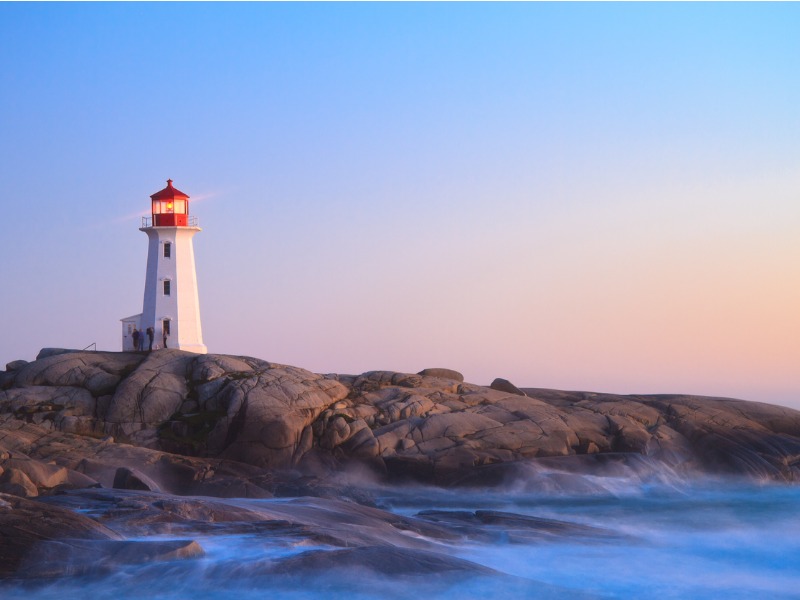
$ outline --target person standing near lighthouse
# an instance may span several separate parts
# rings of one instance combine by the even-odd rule
[[[151,195],[151,215],[143,218],[140,230],[148,235],[148,249],[145,284],[142,313],[123,319],[123,351],[133,342],[127,336],[131,323],[139,332],[139,338],[143,338],[142,331],[146,331],[152,348],[153,331],[162,330],[165,348],[169,337],[170,347],[197,353],[206,354],[207,350],[202,338],[197,280],[193,247],[193,236],[201,231],[196,218],[189,215],[189,196],[174,187],[170,178],[165,188]]]

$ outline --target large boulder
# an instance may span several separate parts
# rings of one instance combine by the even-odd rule
[[[0,476],[0,492],[26,498],[34,497],[38,496],[38,489],[25,472],[14,468],[5,468]]]
[[[143,355],[137,353],[95,352],[61,352],[47,353],[43,349],[38,360],[27,364],[17,371],[15,382],[16,387],[45,386],[70,386],[85,388],[95,397],[112,393],[123,378],[134,370],[143,360]]]
[[[523,391],[506,379],[502,378],[497,378],[493,380],[490,386],[491,389],[495,390],[523,396],[527,394]]]
[[[19,471],[23,473],[39,488],[54,488],[67,482],[68,478],[68,470],[60,466],[26,458],[9,458],[0,462],[3,468]]]
[[[271,468],[287,468],[298,463],[307,447],[303,446],[303,433],[325,409],[346,397],[349,390],[337,381],[294,367],[274,365],[270,368],[237,377],[230,377],[215,398],[215,404],[224,411],[224,415],[208,435],[208,451],[225,458]]]
[[[116,437],[126,439],[146,445],[156,445],[154,430],[176,412],[188,396],[189,390],[188,379],[191,372],[193,362],[197,355],[179,350],[165,349],[154,352],[147,353],[135,371],[123,380],[116,389],[106,411],[104,418],[108,426],[107,431]]]
[[[29,363],[29,361],[20,359],[16,360],[10,362],[6,364],[6,371],[17,371],[21,369]]]
[[[425,368],[417,374],[426,377],[432,377],[436,378],[449,379],[460,382],[464,382],[464,376],[459,372],[451,369],[443,368]]]

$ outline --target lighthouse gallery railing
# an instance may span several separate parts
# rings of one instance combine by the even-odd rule
[[[189,216],[187,220],[187,226],[192,227],[199,227],[199,221],[197,216]],[[152,226],[152,216],[142,216],[142,228],[148,228]]]

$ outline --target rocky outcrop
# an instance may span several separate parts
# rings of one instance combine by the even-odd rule
[[[603,480],[673,481],[681,475],[711,473],[781,481],[800,480],[800,411],[740,400],[679,395],[629,396],[523,388],[497,378],[489,387],[467,383],[458,371],[437,367],[413,373],[372,371],[357,375],[323,375],[250,357],[194,354],[169,349],[150,353],[95,353],[47,349],[34,362],[12,361],[0,375],[0,577],[39,579],[77,575],[91,577],[146,563],[154,571],[209,577],[224,576],[293,586],[311,575],[357,571],[383,578],[498,577],[493,571],[443,553],[452,544],[533,544],[564,539],[616,544],[625,534],[596,526],[498,510],[449,509],[446,503],[413,516],[382,511],[383,501],[362,484],[410,479],[434,484],[484,487],[510,484],[524,492],[591,493],[605,490]],[[286,547],[311,546],[310,550],[272,559],[226,562],[206,571],[191,563],[205,552],[194,536],[265,535]],[[566,591],[536,587],[559,598]]]
[[[126,489],[157,489],[180,494],[196,494],[224,497],[269,497],[273,479],[264,469],[242,463],[213,458],[186,457],[160,451],[117,442],[110,438],[99,440],[79,435],[48,430],[39,425],[10,419],[0,424],[0,468],[18,467],[23,464],[24,471],[33,482],[39,493],[47,495],[66,490],[93,487],[118,487]]]
[[[34,362],[14,361],[1,378],[4,388],[0,395],[0,484],[24,496],[92,485],[119,487],[212,495],[265,496],[275,492],[275,473],[292,471],[319,476],[355,467],[388,478],[410,478],[441,484],[494,481],[499,466],[546,458],[597,455],[644,456],[677,471],[713,471],[788,481],[800,480],[800,413],[791,409],[738,400],[689,396],[628,396],[520,388],[501,378],[488,387],[466,383],[459,372],[443,368],[424,369],[415,374],[376,370],[359,375],[320,375],[298,368],[249,357],[193,354],[173,349],[144,353],[69,352],[48,349]]]

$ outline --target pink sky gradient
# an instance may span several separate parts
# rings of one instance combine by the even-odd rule
[[[3,281],[0,362],[33,358],[42,346],[119,348],[119,318],[141,311],[146,252],[139,216],[168,177],[192,198],[191,210],[205,230],[194,239],[205,341],[211,352],[251,355],[320,372],[413,371],[438,365],[459,370],[476,384],[502,376],[522,386],[630,393],[698,393],[800,406],[800,80],[797,75],[799,4],[234,4],[0,4],[0,179],[3,183]]]

